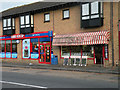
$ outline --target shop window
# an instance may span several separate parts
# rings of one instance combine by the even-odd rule
[[[12,40],[12,51],[13,53],[17,53],[17,45],[16,40]]]
[[[82,3],[81,9],[82,7],[81,18],[81,27],[84,28],[93,27],[102,26],[103,24],[103,9],[102,2],[94,1],[96,2]]]
[[[38,42],[32,42],[32,52],[38,52]]]
[[[81,56],[81,47],[79,46],[71,46],[71,56]]]
[[[2,51],[2,45],[0,40],[0,54]]]
[[[0,58],[17,58],[17,45],[16,40],[12,40],[12,42],[11,44],[11,40],[5,40],[7,41],[2,40],[0,44],[0,52],[1,50],[0,54]],[[6,42],[6,46],[5,44]]]
[[[70,12],[69,14],[69,9],[65,9],[67,10],[63,10],[63,19],[69,19],[70,15],[69,16]]]
[[[1,42],[1,46],[2,52],[5,52],[5,41],[3,39]]]
[[[82,48],[82,56],[88,56],[88,58],[93,58],[94,57],[93,53],[94,55],[94,47],[92,46],[87,45],[83,45]]]
[[[6,40],[6,52],[10,52],[11,48],[11,41],[10,40]]]
[[[62,46],[62,50],[61,55],[64,56],[70,56],[70,46]]]
[[[0,42],[0,58],[5,58],[5,41],[3,40],[1,41]]]
[[[31,58],[36,59],[40,58],[39,57],[39,47],[38,38],[34,38],[36,39],[31,39]]]
[[[50,22],[50,15],[51,14],[48,13],[44,14],[44,22]]]

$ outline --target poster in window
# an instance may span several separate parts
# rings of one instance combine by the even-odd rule
[[[108,48],[106,44],[105,47],[105,58],[108,58]]]
[[[23,42],[23,58],[30,58],[30,39],[24,39]]]

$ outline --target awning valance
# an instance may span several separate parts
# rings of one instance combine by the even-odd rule
[[[70,34],[60,35],[56,35],[53,39],[53,46],[61,46],[76,45],[87,45],[102,44],[108,44],[109,38],[109,31],[100,31],[98,32],[90,32],[84,33]]]

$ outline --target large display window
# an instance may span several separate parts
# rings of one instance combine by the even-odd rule
[[[62,47],[62,52],[61,53],[62,57],[66,56],[70,56],[70,46],[62,46],[61,49]]]
[[[12,40],[12,53],[17,53],[17,45],[16,40]]]
[[[94,47],[93,46],[83,45],[82,48],[82,56],[87,56],[89,58],[94,58]]]
[[[71,46],[71,56],[81,56],[81,46]]]
[[[31,58],[34,59],[38,59],[39,57],[39,47],[38,38],[34,39],[31,39],[31,49],[32,47],[31,52]]]
[[[0,43],[0,47],[1,45],[0,50],[1,48],[0,53],[0,58],[17,58],[17,45],[16,40],[1,40]]]
[[[0,42],[1,48],[0,46],[1,49],[0,54],[0,58],[5,58],[5,41],[3,40],[1,41]]]
[[[11,58],[11,40],[6,40],[6,58]]]
[[[5,41],[3,41],[5,40],[1,41],[1,46],[2,52],[5,52]]]
[[[81,46],[62,46],[61,49],[61,57],[67,56],[71,57],[70,56],[73,58],[79,58],[82,56],[82,57],[93,58],[94,58],[94,46],[89,46],[91,45],[87,46],[89,45],[85,45]],[[81,54],[82,54],[83,55],[81,55]],[[80,57],[78,57],[78,56],[79,56]]]

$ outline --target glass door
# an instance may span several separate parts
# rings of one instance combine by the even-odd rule
[[[46,62],[50,62],[50,45],[45,45],[45,50],[46,54],[45,52],[46,59]]]
[[[45,62],[46,60],[45,56],[46,58],[45,53],[45,45],[43,44],[44,45],[40,45],[40,62]]]
[[[40,62],[43,63],[41,62],[45,63],[49,63],[50,61],[50,45],[48,44],[40,44]]]

